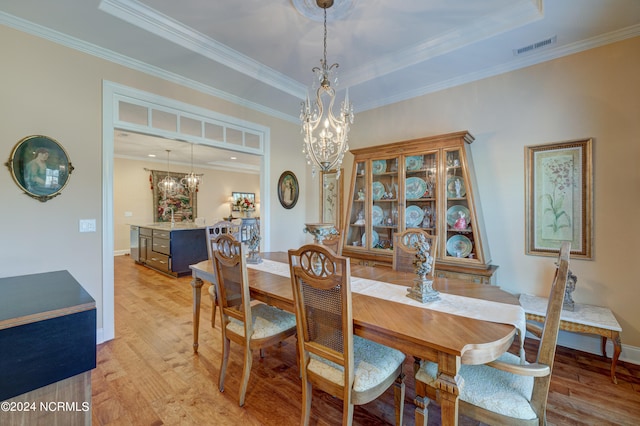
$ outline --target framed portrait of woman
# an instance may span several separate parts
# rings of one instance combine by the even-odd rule
[[[290,171],[284,171],[280,177],[278,183],[278,197],[281,204],[285,209],[290,209],[294,207],[298,200],[299,192],[299,186],[298,181],[294,173]]]
[[[55,140],[47,136],[37,135],[31,135],[20,140],[13,149],[9,159],[5,164],[9,169],[16,184],[29,196],[43,202],[47,201],[60,194],[68,182],[69,176],[74,169],[64,148]]]

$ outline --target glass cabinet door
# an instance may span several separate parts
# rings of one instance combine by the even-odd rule
[[[370,234],[371,238],[365,238],[366,246],[371,249],[380,250],[391,250],[393,247],[393,234],[398,231],[398,212],[399,200],[398,193],[399,189],[398,170],[398,157],[393,158],[372,160],[371,167],[372,171],[371,190],[371,214],[370,218],[371,228]]]
[[[367,197],[367,183],[366,179],[367,163],[363,161],[357,163],[354,171],[355,175],[354,179],[353,196],[351,201],[350,216],[347,220],[347,233],[345,241],[345,245],[357,248],[363,246],[362,242],[366,240],[365,234],[366,230],[366,221],[365,221]]]
[[[467,189],[469,186],[469,181],[467,175],[467,171],[463,163],[460,150],[451,150],[446,152],[446,184],[445,188],[446,198],[446,229],[447,231],[444,256],[450,257],[474,259],[476,255],[476,247],[474,237],[474,224],[471,219],[473,217],[468,199]]]
[[[438,185],[437,179],[438,175],[438,157],[437,152],[426,153],[426,154],[410,156],[405,157],[405,177],[404,190],[405,200],[404,223],[405,229],[416,228],[421,229],[432,235],[437,235],[437,203],[438,193],[437,189]]]

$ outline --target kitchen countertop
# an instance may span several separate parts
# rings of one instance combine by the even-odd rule
[[[174,231],[196,229],[204,229],[207,227],[202,225],[198,225],[194,223],[186,222],[177,222],[172,225],[170,222],[157,222],[159,223],[147,224],[141,224],[143,225],[135,224],[129,224],[132,226],[137,226],[147,228],[162,230],[167,230]]]

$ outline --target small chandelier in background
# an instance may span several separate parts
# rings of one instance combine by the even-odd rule
[[[180,185],[175,179],[170,176],[169,167],[169,155],[172,150],[166,150],[167,154],[167,176],[162,179],[158,184],[158,188],[163,192],[165,199],[170,196],[174,195],[178,192],[178,188]]]
[[[315,177],[316,167],[325,172],[336,168],[338,179],[340,174],[340,167],[345,153],[349,148],[347,143],[349,130],[354,118],[353,107],[349,100],[347,89],[344,101],[342,102],[338,118],[334,115],[333,110],[335,99],[335,89],[330,86],[330,78],[339,66],[336,62],[329,67],[327,63],[327,9],[333,5],[333,0],[316,0],[317,5],[324,10],[324,55],[320,62],[322,67],[314,67],[313,71],[317,76],[320,84],[316,92],[316,98],[312,104],[308,96],[302,107],[300,118],[302,122],[302,132],[304,136],[304,145],[303,152],[306,156],[308,164],[312,165],[312,173]],[[326,100],[323,104],[323,95],[329,103],[325,110]],[[337,77],[334,81],[337,85]]]
[[[181,180],[181,184],[189,189],[190,192],[194,192],[198,189],[198,185],[201,183],[202,179],[201,175],[195,174],[193,170],[193,143],[191,143],[191,172],[185,175]]]

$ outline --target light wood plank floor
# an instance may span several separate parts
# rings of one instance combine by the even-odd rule
[[[221,346],[219,329],[210,327],[211,304],[204,286],[201,317],[200,348],[197,356],[192,353],[192,295],[189,277],[176,279],[167,277],[135,264],[129,256],[117,256],[115,260],[115,302],[116,338],[97,347],[97,367],[92,373],[94,425],[299,425],[301,389],[296,362],[295,342],[292,338],[276,348],[268,349],[262,360],[256,352],[244,408],[237,407],[239,381],[241,373],[241,349],[232,344],[224,394],[217,390],[217,381]],[[609,361],[599,356],[559,347],[549,397],[548,422],[555,425],[640,425],[640,366],[622,362],[618,366],[618,385],[612,384],[609,378]],[[355,425],[378,425],[393,424],[393,393],[389,391],[378,400],[355,410]],[[314,391],[312,425],[334,425],[340,423],[341,401]],[[411,356],[405,367],[407,387],[405,409],[405,424],[412,425],[414,388]],[[429,414],[429,425],[440,424],[439,409],[432,404]],[[535,342],[527,341],[527,353],[534,354],[537,348]],[[477,425],[469,419],[462,419],[461,425]]]

